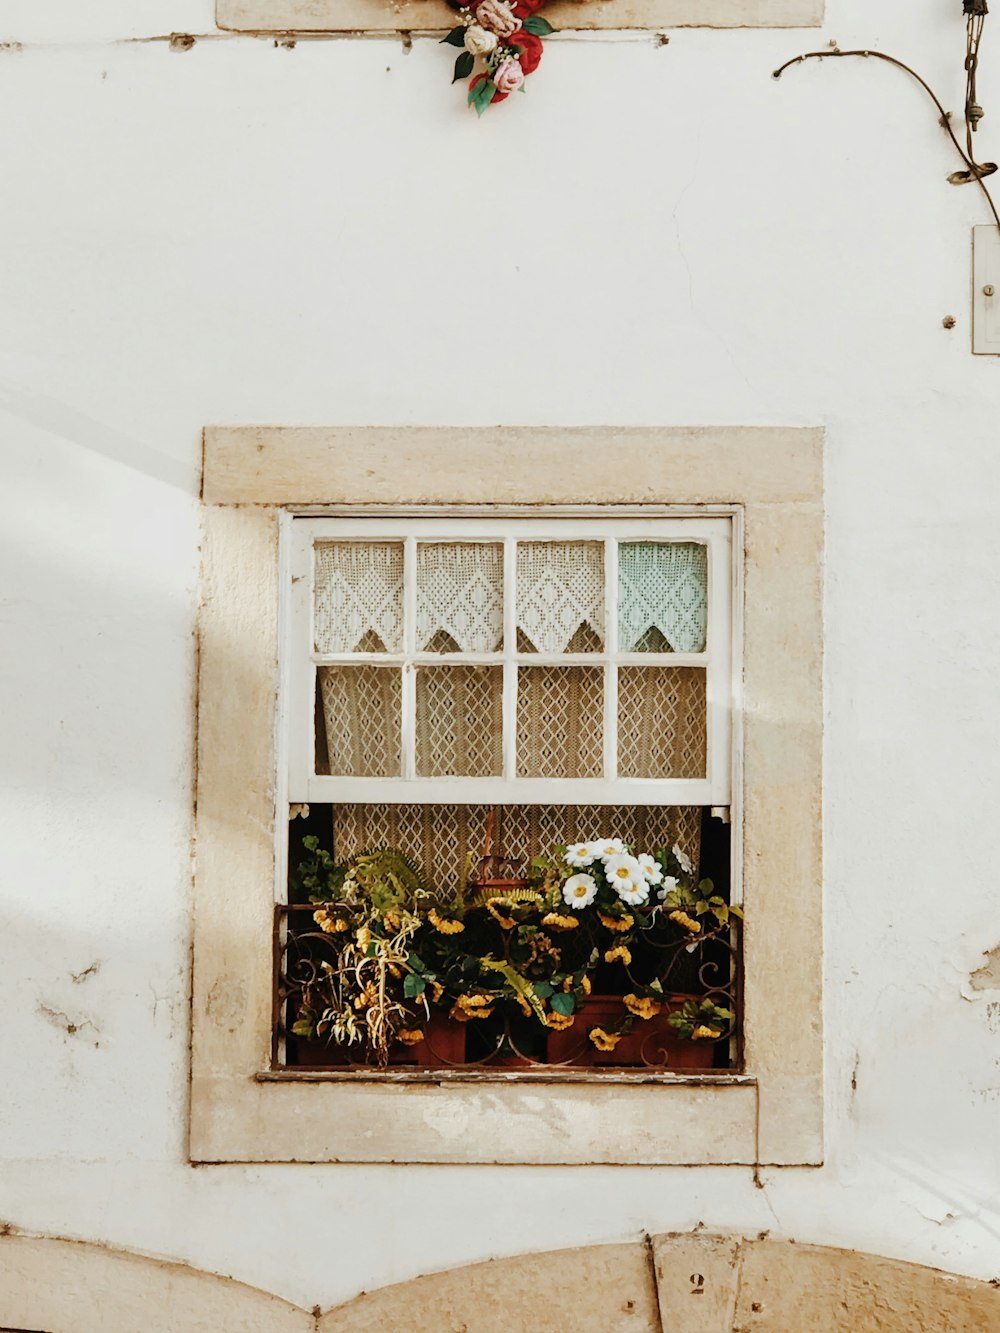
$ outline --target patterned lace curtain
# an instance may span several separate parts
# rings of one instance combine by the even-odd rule
[[[461,887],[468,857],[476,858],[482,851],[490,806],[394,804],[343,804],[334,808],[334,847],[336,860],[346,859],[360,852],[384,846],[399,847],[420,862],[431,882],[445,889]],[[544,806],[508,805],[502,807],[500,833],[506,854],[528,857],[583,838],[618,836],[638,851],[654,852],[677,843],[697,867],[700,858],[702,809],[695,807],[656,807]]]
[[[446,544],[422,544],[417,547],[417,585],[416,640],[419,651],[458,651],[482,653],[500,651],[503,635],[503,548],[500,544],[450,543]]]
[[[603,545],[598,542],[540,542],[520,542],[517,551],[517,617],[519,649],[526,652],[556,653],[599,650],[603,644],[605,611]]]
[[[707,547],[694,543],[622,543],[619,549],[619,623],[620,647],[623,652],[659,651],[701,652],[705,649],[707,616]]]
[[[357,651],[400,652],[403,645],[403,547],[401,543],[325,542],[315,545],[315,584],[314,629],[316,650],[321,653],[336,654]]]

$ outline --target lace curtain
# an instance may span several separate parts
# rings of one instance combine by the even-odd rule
[[[480,653],[500,651],[503,638],[503,548],[500,544],[450,543],[446,544],[420,544],[417,548],[417,585],[416,640],[419,651],[459,651]]]
[[[619,548],[619,625],[620,647],[623,652],[652,651],[700,652],[705,648],[707,616],[707,553],[705,545],[691,543],[622,543]]]
[[[403,546],[399,543],[322,542],[315,545],[315,582],[314,629],[316,652],[331,654],[359,651],[400,652],[403,646]]]
[[[522,542],[517,547],[517,625],[520,650],[553,653],[600,650],[603,643],[605,614],[603,545],[598,542]]]
[[[391,804],[343,804],[334,808],[334,848],[337,861],[364,851],[385,846],[398,847],[415,858],[433,883],[449,889],[461,886],[468,858],[481,854],[490,806]],[[697,867],[700,857],[702,809],[695,807],[657,807],[543,806],[511,805],[502,806],[500,834],[506,854],[528,857],[583,838],[618,836],[638,851],[651,852],[678,844]]]

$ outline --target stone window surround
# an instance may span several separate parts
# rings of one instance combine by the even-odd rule
[[[807,428],[219,428],[207,428],[204,439],[204,579],[200,642],[190,1159],[195,1162],[397,1162],[817,1165],[822,1163],[821,861],[823,432]],[[277,749],[279,530],[284,512],[322,512],[323,506],[448,506],[592,504],[596,494],[607,504],[739,507],[745,532],[743,791],[744,901],[746,905],[745,1075],[604,1075],[599,1082],[513,1074],[440,1076],[411,1082],[270,1070]]]
[[[585,0],[552,0],[544,11],[558,31],[652,29],[684,27],[762,27],[785,28],[821,26],[825,0]],[[443,32],[454,26],[455,12],[442,0],[216,0],[216,22],[221,29],[240,32]]]

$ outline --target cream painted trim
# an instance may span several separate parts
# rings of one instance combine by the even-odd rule
[[[762,27],[784,28],[820,26],[824,16],[824,0],[587,0],[553,0],[544,11],[557,30],[657,29],[683,27],[753,28]],[[217,0],[217,25],[231,31],[268,32],[304,31],[311,32],[441,32],[455,25],[455,13],[441,0]]]
[[[814,429],[647,429],[211,428],[205,432],[205,567],[201,643],[190,1157],[195,1161],[331,1161],[818,1164],[822,1161],[821,838],[823,435]],[[278,532],[281,505],[590,504],[596,494],[609,503],[664,505],[739,504],[745,517],[746,579],[744,661],[744,900],[748,911],[745,1027],[748,1079],[640,1085],[609,1080],[606,1086],[538,1083],[506,1076],[471,1086],[262,1080],[269,1063],[276,745]]]

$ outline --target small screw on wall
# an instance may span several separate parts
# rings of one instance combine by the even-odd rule
[[[984,297],[992,298],[995,294],[995,287],[991,284],[987,284],[982,289]]]
[[[956,318],[950,315],[943,318],[942,322],[942,326],[947,330],[953,329],[956,325]]]

